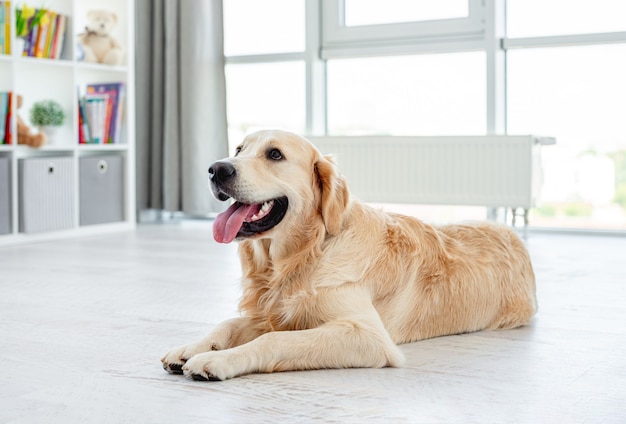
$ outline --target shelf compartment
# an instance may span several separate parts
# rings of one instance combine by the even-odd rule
[[[74,170],[72,157],[19,158],[18,165],[19,197],[19,231],[25,233],[33,233],[66,229],[74,227]]]
[[[102,155],[88,156],[79,158],[79,217],[81,226],[124,221],[124,157],[120,154],[113,155]]]

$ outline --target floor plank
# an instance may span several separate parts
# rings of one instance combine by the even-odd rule
[[[0,377],[0,423],[71,423],[272,422],[382,422],[530,422],[626,422],[626,264],[626,238],[531,234],[528,243],[537,276],[540,311],[531,326],[509,331],[477,333],[433,339],[401,346],[408,360],[405,368],[330,370],[243,376],[226,382],[200,383],[164,373],[158,359],[171,347],[194,340],[217,323],[236,314],[239,270],[234,246],[213,243],[207,222],[186,221],[173,224],[140,226],[137,231],[0,247],[0,361],[5,365]]]

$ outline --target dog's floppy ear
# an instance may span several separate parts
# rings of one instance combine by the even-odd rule
[[[324,156],[315,163],[315,172],[321,195],[321,203],[319,207],[326,230],[331,235],[335,235],[340,232],[342,225],[345,211],[349,201],[349,193],[346,181],[339,173],[337,168],[331,156]]]

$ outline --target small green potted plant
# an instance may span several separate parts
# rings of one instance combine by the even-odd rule
[[[65,119],[65,113],[59,103],[53,100],[44,100],[35,103],[30,112],[30,119],[32,124],[37,127],[48,136],[48,140],[52,143],[57,128],[62,125]]]

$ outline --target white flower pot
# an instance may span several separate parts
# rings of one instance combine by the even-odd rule
[[[17,37],[14,41],[13,49],[13,54],[19,56],[23,56],[23,53],[25,45],[25,41],[23,38]]]
[[[47,144],[52,145],[56,144],[55,138],[56,138],[58,131],[59,127],[55,126],[41,126],[40,128],[39,126],[39,131],[45,133],[47,137]]]

